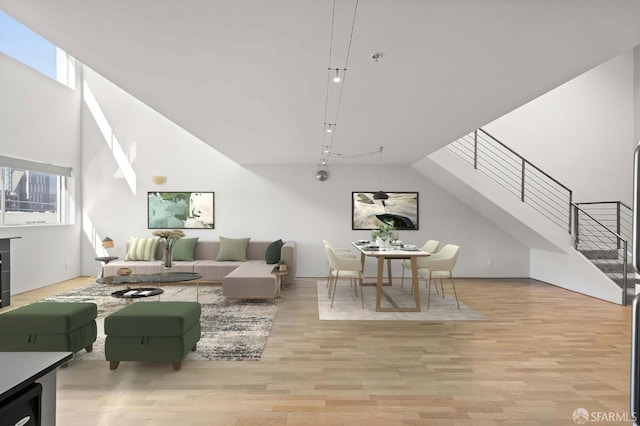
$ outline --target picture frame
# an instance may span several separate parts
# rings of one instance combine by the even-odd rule
[[[214,199],[214,192],[148,192],[148,229],[214,229],[215,225],[215,219],[214,210],[215,206]]]
[[[352,192],[352,230],[371,230],[378,229],[379,225],[384,222],[392,224],[396,230],[419,230],[419,192],[386,192],[390,197],[386,200],[376,200],[373,198],[375,191],[372,192]]]

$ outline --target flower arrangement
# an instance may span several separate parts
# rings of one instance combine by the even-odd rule
[[[374,240],[379,237],[391,237],[395,229],[396,228],[392,225],[382,221],[378,227],[378,229],[373,230],[372,233],[372,239]]]
[[[383,221],[380,221],[378,228],[372,231],[371,239],[375,242],[379,237],[386,245],[386,239],[392,239],[395,228],[393,225]]]
[[[153,231],[152,235],[160,237],[160,240],[163,245],[164,249],[164,264],[165,268],[172,268],[172,250],[177,240],[185,236],[184,232],[180,230],[159,230],[157,231]]]

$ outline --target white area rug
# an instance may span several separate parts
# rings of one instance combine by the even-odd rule
[[[228,300],[223,296],[221,286],[199,286],[199,301],[202,307],[201,322],[202,335],[195,352],[189,352],[184,359],[191,360],[259,360],[278,309],[273,300]],[[42,301],[75,302],[95,302],[98,306],[98,314],[97,323],[98,333],[93,352],[80,351],[74,355],[74,359],[104,360],[104,317],[126,306],[124,300],[111,297],[110,292],[124,288],[120,286],[111,287],[98,284],[92,284],[45,299]],[[162,285],[164,292],[160,297],[154,296],[144,299],[139,299],[133,303],[145,303],[145,301],[196,301],[196,284],[187,285]]]
[[[420,290],[421,312],[376,312],[376,286],[363,286],[364,298],[364,309],[361,308],[361,300],[355,296],[354,291],[348,280],[341,280],[336,289],[333,308],[330,307],[331,301],[325,281],[317,281],[319,320],[395,320],[418,321],[483,320],[487,319],[462,303],[463,295],[458,291],[458,297],[460,301],[460,309],[458,309],[450,284],[445,283],[446,296],[443,300],[441,289],[439,294],[435,294],[435,286],[432,290],[429,310],[427,307],[427,292],[423,281],[421,283]],[[404,289],[400,287],[399,283],[394,282],[394,286],[384,286],[385,291],[402,307],[415,306],[415,300],[411,292],[410,284],[405,281]],[[381,307],[392,307],[388,300],[382,295]]]

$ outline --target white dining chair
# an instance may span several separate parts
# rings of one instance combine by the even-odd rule
[[[447,278],[451,280],[452,285],[458,309],[460,308],[454,281],[452,275],[452,271],[456,264],[459,252],[459,246],[451,244],[447,244],[437,253],[428,258],[427,267],[418,269],[418,276],[424,279],[428,290],[427,303],[429,309],[431,288],[432,282],[436,284],[436,291],[437,287],[436,279],[440,280],[443,299],[445,295],[443,284],[443,279]]]
[[[336,256],[340,257],[353,258],[357,258],[357,256],[352,253],[350,249],[346,248],[338,248],[332,247],[330,243],[326,240],[323,240],[323,247],[328,246],[336,253]],[[330,265],[329,267],[329,273],[327,277],[327,287],[329,287],[330,280],[332,269]]]
[[[431,253],[435,253],[439,245],[439,241],[433,240],[428,240],[419,250]],[[404,281],[405,271],[406,269],[411,270],[411,264],[410,260],[405,260],[401,262],[403,268],[402,270],[401,287],[403,287]],[[427,263],[430,257],[418,257],[416,260],[418,269],[427,267]]]
[[[348,278],[353,286],[354,280],[358,280],[354,288],[356,297],[358,297],[358,287],[360,287],[360,296],[362,308],[364,308],[364,305],[362,291],[362,282],[363,278],[362,271],[363,269],[361,261],[355,257],[339,257],[329,245],[325,243],[324,247],[331,270],[330,274],[329,289],[331,296],[331,309],[333,305],[338,280],[342,278]]]

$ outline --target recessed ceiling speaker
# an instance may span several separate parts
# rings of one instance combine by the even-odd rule
[[[324,181],[328,179],[329,175],[327,171],[325,170],[318,170],[316,174],[316,179],[320,181]]]

